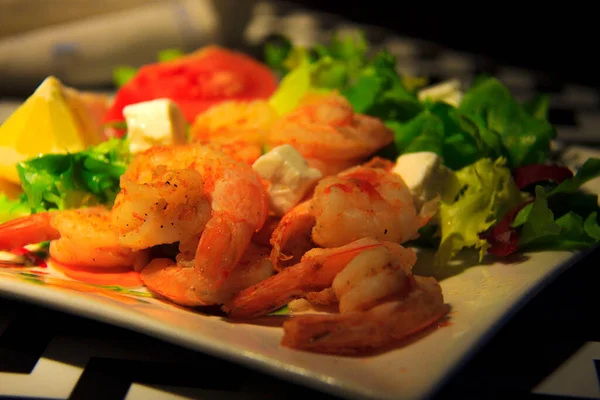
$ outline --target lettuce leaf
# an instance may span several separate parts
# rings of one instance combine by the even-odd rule
[[[23,198],[17,199],[11,199],[7,197],[5,193],[0,193],[0,224],[10,220],[26,215],[30,214],[30,209],[28,205]]]
[[[521,193],[514,182],[510,172],[506,165],[506,160],[501,158],[493,161],[488,158],[482,158],[476,162],[456,172],[455,176],[457,180],[456,184],[447,186],[442,196],[440,208],[440,218],[441,240],[440,245],[435,255],[435,262],[438,267],[446,266],[463,248],[474,248],[479,250],[480,260],[486,253],[488,245],[486,240],[479,236],[492,226],[509,211],[521,203]]]
[[[543,187],[536,186],[536,197],[523,223],[519,238],[519,248],[526,250],[546,249],[561,250],[571,250],[584,249],[594,245],[600,241],[600,227],[598,223],[596,211],[589,214],[585,219],[577,213],[570,211],[560,217],[556,218],[553,212],[548,205],[548,195]]]
[[[130,161],[130,155],[127,141],[113,138],[96,146],[81,152],[70,154],[47,154],[19,163],[17,167],[26,202],[32,212],[38,212],[53,209],[67,209],[102,204],[111,205],[119,190],[119,180]]]
[[[580,191],[581,186],[593,179],[600,177],[600,159],[591,158],[585,161],[573,177],[565,180],[551,189],[547,189],[538,185],[535,189],[535,200],[523,208],[516,216],[512,224],[512,228],[520,228],[519,239],[519,247],[523,249],[549,249],[572,250],[590,247],[600,241],[600,229],[597,218],[600,208],[598,204],[598,196]]]
[[[388,120],[387,125],[394,131],[396,151],[401,154],[422,151],[431,151],[441,156],[445,166],[453,170],[457,170],[473,163],[482,157],[482,152],[477,143],[469,133],[460,126],[455,108],[445,102],[425,103],[425,109],[408,121],[404,123]]]
[[[424,108],[414,93],[408,91],[404,86],[402,79],[396,71],[396,60],[394,56],[386,51],[379,51],[359,72],[355,81],[351,82],[341,93],[349,100],[356,112],[370,115],[386,121],[405,122],[416,116]]]
[[[289,72],[284,63],[290,54],[293,47],[292,43],[289,39],[282,35],[274,35],[264,44],[264,55],[265,63],[273,70],[280,75],[284,75]]]
[[[540,100],[529,105],[525,108],[516,101],[508,89],[497,78],[487,78],[480,81],[465,94],[459,106],[458,110],[463,118],[470,121],[477,129],[477,135],[481,141],[488,149],[487,156],[494,158],[502,156],[507,158],[509,167],[513,168],[528,164],[542,163],[546,161],[550,148],[550,142],[556,135],[555,129],[545,117],[547,113],[547,105]]]

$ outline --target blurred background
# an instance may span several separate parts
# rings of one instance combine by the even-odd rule
[[[25,96],[38,85],[45,76],[54,74],[68,84],[84,88],[110,87],[112,68],[122,64],[137,66],[155,60],[157,51],[171,47],[190,51],[209,43],[218,43],[253,50],[257,54],[262,40],[272,31],[282,30],[294,37],[294,32],[307,32],[314,28],[306,14],[294,13],[283,23],[277,18],[296,6],[339,15],[350,21],[381,26],[403,36],[436,42],[455,50],[493,58],[501,63],[542,71],[557,79],[565,79],[591,86],[600,86],[595,41],[593,14],[582,9],[571,11],[560,8],[511,5],[505,2],[492,5],[442,5],[423,2],[412,3],[372,0],[353,7],[345,1],[291,0],[287,2],[248,0],[0,0],[0,96]],[[320,21],[331,22],[336,17],[326,16]]]

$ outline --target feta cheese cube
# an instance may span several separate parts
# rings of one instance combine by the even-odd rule
[[[432,152],[417,152],[400,155],[397,159],[396,163],[392,171],[402,177],[408,187],[411,194],[415,202],[415,206],[419,209],[427,202],[433,199],[442,189],[446,178],[447,168],[442,165],[442,160],[440,156]]]
[[[130,151],[135,154],[146,150],[153,146],[162,145],[167,145],[182,144],[186,142],[186,122],[184,117],[177,104],[169,99],[157,99],[150,101],[142,102],[126,106],[123,110],[127,125],[127,135],[130,145]]]
[[[258,158],[253,165],[253,169],[263,178],[271,182],[268,192],[270,207],[277,215],[283,215],[289,211],[300,202],[307,192],[313,188],[316,183],[323,177],[322,173],[317,169],[310,167],[307,162],[297,150],[289,144],[285,144],[274,148],[270,151]]]

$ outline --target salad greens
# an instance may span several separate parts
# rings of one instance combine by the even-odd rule
[[[535,200],[524,207],[517,214],[512,224],[512,228],[520,228],[519,243],[521,248],[551,248],[567,250],[586,248],[600,241],[600,228],[597,217],[599,210],[596,196],[592,196],[582,193],[578,193],[578,189],[589,180],[600,177],[600,159],[588,159],[573,177],[562,182],[549,190],[539,185],[535,187]],[[587,203],[587,207],[581,207],[581,202],[574,207],[564,208],[568,201],[568,197],[574,197]]]
[[[588,160],[575,176],[551,187],[551,176],[540,176],[534,196],[515,183],[513,173],[518,168],[547,164],[551,144],[557,133],[548,119],[550,98],[542,93],[520,104],[501,81],[491,76],[478,76],[466,90],[434,96],[435,87],[420,92],[425,83],[420,79],[401,76],[397,71],[395,57],[385,50],[374,52],[363,34],[358,32],[350,35],[334,35],[329,43],[308,48],[297,46],[282,36],[265,45],[265,61],[274,71],[282,76],[282,81],[270,103],[282,115],[294,108],[306,93],[336,91],[345,97],[357,112],[380,118],[394,132],[394,143],[376,154],[394,160],[402,154],[424,152],[434,153],[441,157],[444,167],[450,169],[451,182],[439,186],[440,204],[438,215],[422,228],[420,242],[436,248],[436,264],[443,267],[464,248],[478,249],[481,258],[489,252],[499,255],[507,255],[517,249],[557,248],[572,249],[592,246],[600,241],[600,228],[597,223],[598,197],[578,190],[583,183],[600,175],[600,160]],[[444,91],[454,87],[447,84]]]
[[[5,193],[0,193],[0,224],[10,220],[23,216],[30,214],[30,209],[27,204],[20,199],[11,199],[7,197]]]
[[[440,217],[441,242],[435,256],[436,265],[444,266],[462,249],[466,247],[472,247],[480,250],[480,260],[485,255],[489,245],[479,234],[489,229],[510,210],[519,205],[522,201],[521,192],[512,179],[510,170],[506,165],[506,161],[501,158],[494,161],[488,158],[482,158],[473,164],[463,168],[454,174],[455,183],[446,186],[446,192],[441,196]]]
[[[528,105],[529,112],[515,100],[507,88],[497,78],[487,78],[466,92],[458,108],[461,118],[468,118],[472,128],[471,134],[478,139],[481,148],[488,157],[496,158],[502,156],[507,158],[509,164],[512,168],[524,165],[544,162],[548,158],[550,142],[555,136],[555,130],[546,117],[545,106],[534,101]]]
[[[59,210],[104,204],[111,205],[120,189],[119,184],[120,177],[125,171],[131,157],[127,140],[113,138],[107,141],[83,151],[70,154],[47,154],[19,163],[17,167],[22,188],[24,193],[19,200],[10,200],[0,196],[0,218],[4,220],[12,219],[22,215],[55,209]]]

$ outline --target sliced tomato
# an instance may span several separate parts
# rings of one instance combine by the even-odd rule
[[[192,123],[197,115],[215,104],[227,100],[243,100],[266,99],[274,92],[277,86],[276,77],[267,66],[244,54],[216,46],[210,46],[186,56],[166,62],[144,65],[133,78],[119,89],[111,106],[103,118],[106,125],[124,121],[123,110],[126,105],[162,98],[169,98],[178,104],[188,122]]]

